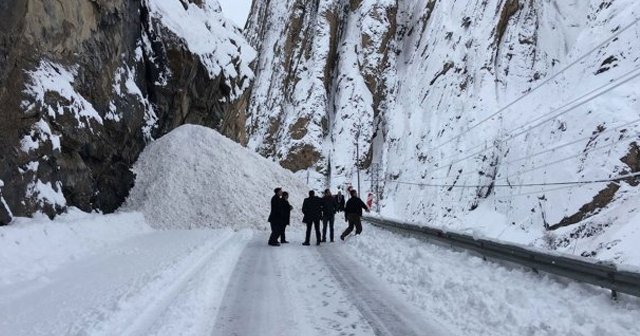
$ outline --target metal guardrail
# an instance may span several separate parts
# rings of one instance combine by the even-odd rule
[[[600,262],[591,262],[570,257],[543,253],[515,245],[497,242],[486,239],[478,239],[468,235],[444,231],[440,229],[399,222],[391,220],[365,216],[364,220],[377,226],[394,231],[430,239],[475,252],[483,256],[518,264],[522,266],[568,278],[573,280],[606,288],[612,290],[612,297],[616,298],[618,292],[640,297],[640,273],[618,270],[615,264]]]

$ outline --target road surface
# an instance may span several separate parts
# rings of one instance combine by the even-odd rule
[[[291,232],[292,243],[278,248],[266,246],[266,232],[218,230],[155,231],[129,239],[112,248],[98,251],[82,260],[77,260],[32,281],[0,287],[0,309],[3,313],[0,328],[1,335],[266,335],[450,335],[444,329],[399,300],[385,285],[348,257],[341,242],[306,247],[300,245],[299,233]]]

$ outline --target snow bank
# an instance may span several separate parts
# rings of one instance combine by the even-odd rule
[[[571,281],[484,261],[480,258],[465,252],[458,252],[412,238],[408,238],[366,225],[362,235],[348,240],[345,252],[353,255],[382,279],[386,281],[409,302],[421,308],[425,317],[461,331],[461,335],[576,335],[640,335],[640,326],[637,322],[640,300],[629,296],[622,296],[618,302],[612,301],[608,291]]]
[[[42,274],[57,269],[60,265],[91,253],[101,248],[109,246],[133,236],[152,231],[140,213],[125,213],[109,215],[87,214],[71,207],[68,214],[60,215],[54,222],[43,216],[31,219],[27,218],[15,218],[10,226],[0,227],[0,285],[4,285],[36,278]]]
[[[290,172],[214,131],[206,127],[191,125],[183,125],[148,146],[142,154],[133,168],[138,177],[124,208],[142,211],[151,226],[164,229],[208,227],[215,228],[227,227],[238,228],[266,228],[271,198],[275,187],[280,186],[289,191],[291,204],[295,207],[291,219],[301,218],[299,211],[302,201],[307,192],[307,187]]]

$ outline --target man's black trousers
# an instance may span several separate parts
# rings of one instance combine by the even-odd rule
[[[307,223],[306,224],[307,226],[305,239],[305,243],[310,243],[310,237],[312,225],[315,227],[316,237],[316,242],[319,243],[321,242],[320,227],[320,219],[313,219],[315,220],[311,220]]]
[[[327,218],[323,218],[322,237],[322,241],[326,241],[327,235],[327,224],[329,224],[330,240],[330,241],[334,241],[334,228],[335,216],[332,216]]]
[[[278,239],[281,235],[283,231],[283,225],[279,223],[275,222],[271,222],[270,224],[271,230],[271,234],[269,239],[269,243],[274,243],[278,242]]]

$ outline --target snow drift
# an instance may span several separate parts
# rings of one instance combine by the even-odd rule
[[[140,213],[122,213],[106,215],[85,213],[75,208],[70,208],[67,213],[53,220],[41,215],[30,218],[16,218],[15,223],[0,230],[0,286],[38,278],[45,274],[57,269],[62,265],[81,258],[135,236],[147,233],[152,231]]]
[[[299,212],[302,198],[306,195],[307,189],[294,175],[277,164],[254,153],[211,129],[201,126],[183,125],[150,145],[142,154],[134,167],[137,176],[135,185],[124,207],[143,212],[149,224],[156,228],[199,228],[203,227],[218,228],[222,227],[243,228],[266,228],[271,198],[275,187],[280,186],[290,192],[290,201],[293,206],[292,221],[302,216]]]

